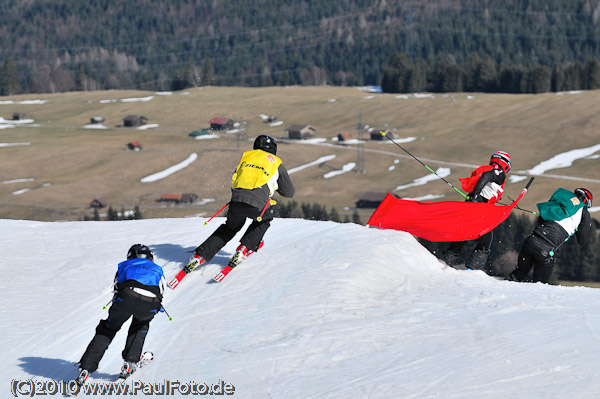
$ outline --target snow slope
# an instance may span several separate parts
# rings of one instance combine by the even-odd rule
[[[194,272],[174,291],[167,291],[164,304],[173,321],[161,314],[152,322],[145,348],[154,351],[156,360],[136,375],[144,384],[174,381],[214,384],[222,380],[235,386],[235,398],[514,398],[597,398],[600,384],[595,371],[600,352],[600,290],[580,287],[560,287],[499,281],[479,272],[445,268],[409,234],[348,224],[277,218],[266,235],[264,248],[233,271],[222,284],[210,284],[211,277],[227,263],[239,240],[237,236],[209,264]],[[54,380],[72,379],[76,372],[74,366],[92,337],[98,321],[107,315],[101,307],[111,299],[111,284],[118,262],[122,261],[130,245],[140,242],[151,246],[168,276],[175,274],[192,251],[225,219],[219,217],[204,227],[202,218],[111,222],[41,222],[0,220],[0,263],[3,275],[0,314],[1,320],[2,388],[6,394],[13,379]],[[121,330],[90,380],[95,383],[112,379],[119,371],[126,330]]]

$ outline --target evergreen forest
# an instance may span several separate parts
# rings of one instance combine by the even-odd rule
[[[252,86],[291,85],[339,85],[344,86],[381,85],[386,92],[441,91],[530,92],[591,89],[600,86],[600,0],[448,0],[426,1],[404,0],[329,0],[320,2],[307,0],[177,0],[161,1],[139,0],[67,0],[35,1],[5,0],[0,5],[0,95],[114,89],[173,90],[205,85]]]

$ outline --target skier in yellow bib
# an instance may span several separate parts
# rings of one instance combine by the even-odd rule
[[[216,231],[195,249],[195,255],[190,259],[190,263],[197,265],[210,261],[218,251],[240,231],[248,218],[252,219],[252,223],[242,237],[240,243],[230,263],[236,265],[247,256],[262,247],[262,239],[273,218],[271,207],[275,202],[271,198],[275,192],[287,198],[293,197],[295,190],[287,171],[280,158],[276,156],[277,150],[277,142],[273,137],[266,135],[260,135],[254,141],[253,150],[245,152],[232,177],[232,195],[225,223],[218,227]]]

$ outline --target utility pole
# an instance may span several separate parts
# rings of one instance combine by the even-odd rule
[[[357,147],[358,151],[357,158],[357,164],[356,173],[365,173],[365,172],[364,145],[363,135],[364,129],[362,122],[362,110],[359,114],[359,119],[357,127],[357,132],[358,132],[357,136],[358,142]]]

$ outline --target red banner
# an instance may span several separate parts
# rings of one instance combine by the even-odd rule
[[[444,242],[473,240],[491,231],[506,219],[512,210],[527,191],[525,188],[520,196],[510,205],[499,205],[484,203],[450,201],[434,202],[423,202],[399,199],[389,193],[374,212],[367,224],[376,227],[404,231],[433,242]]]

